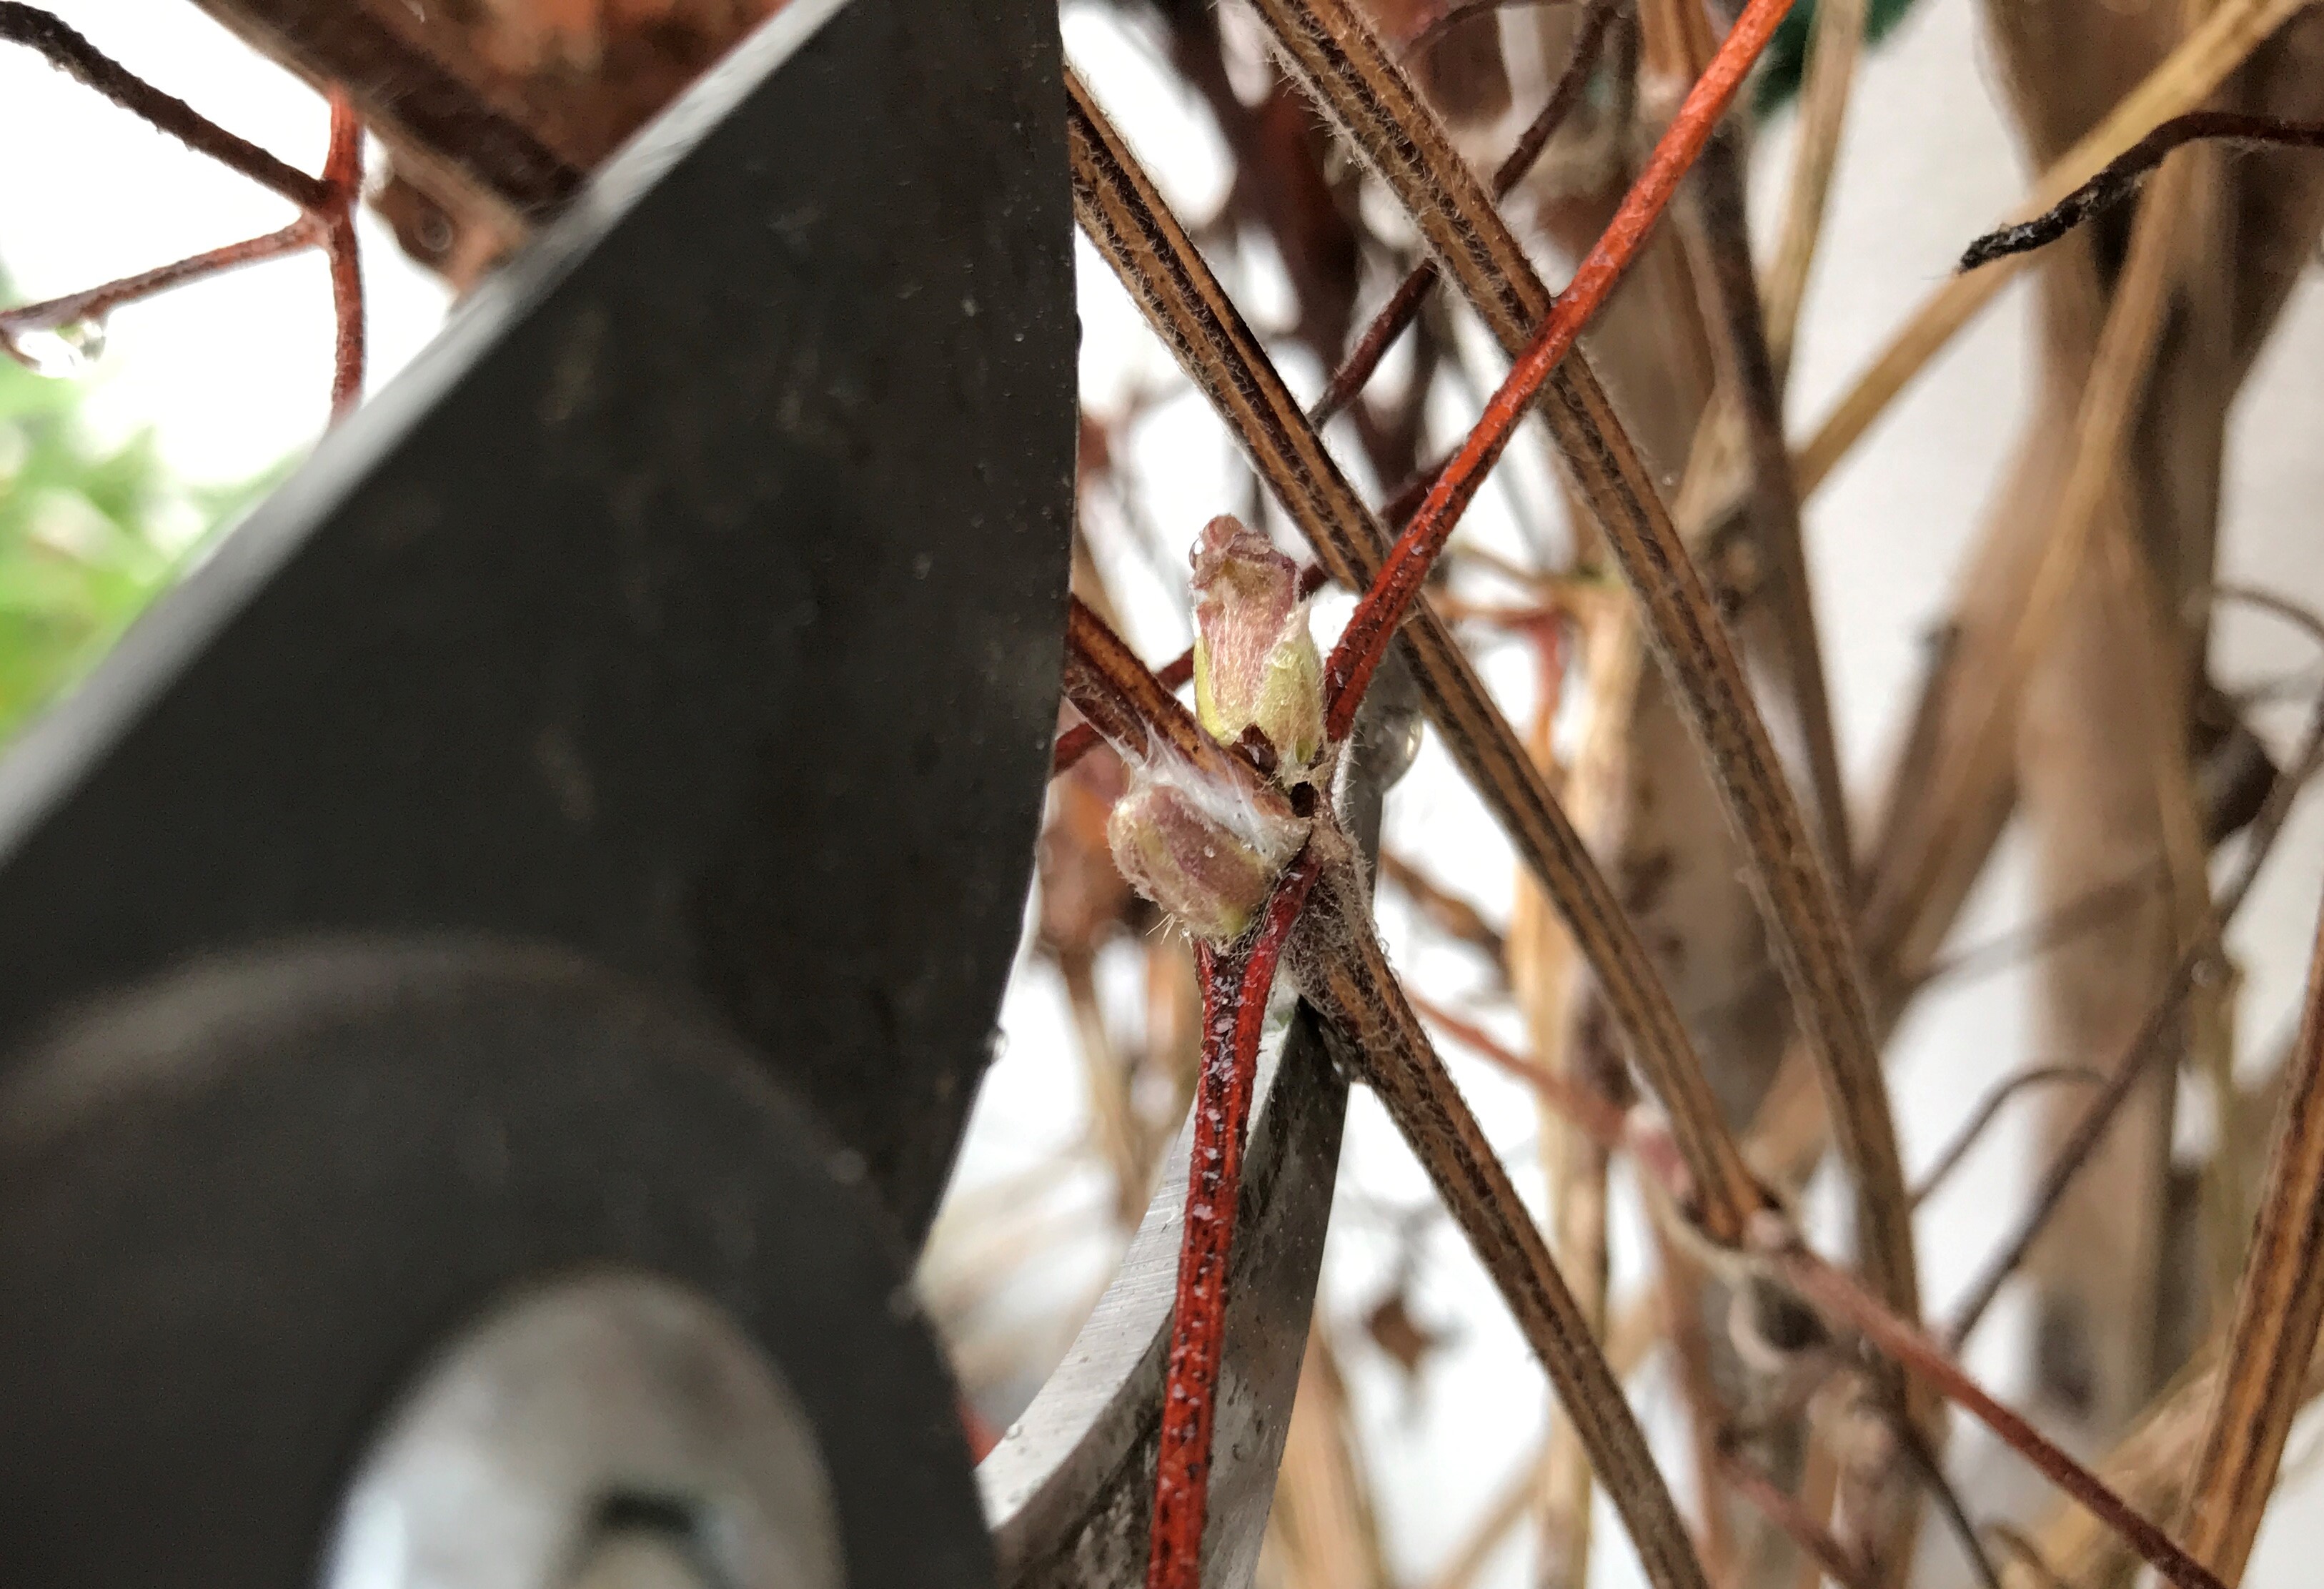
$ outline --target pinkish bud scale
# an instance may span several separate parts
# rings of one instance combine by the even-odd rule
[[[1196,636],[1193,655],[1196,713],[1204,728],[1223,744],[1232,744],[1255,727],[1275,750],[1279,777],[1298,783],[1323,753],[1324,700],[1322,660],[1309,629],[1307,605],[1299,598],[1297,565],[1231,515],[1220,515],[1205,525],[1193,555],[1193,590]]]

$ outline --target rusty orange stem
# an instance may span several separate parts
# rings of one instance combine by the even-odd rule
[[[1344,737],[1387,644],[1416,598],[1432,564],[1541,388],[1632,263],[1794,0],[1750,0],[1684,101],[1600,238],[1587,255],[1454,457],[1441,471],[1335,646],[1325,672],[1331,697],[1326,729],[1334,740]]]
[[[1304,850],[1278,881],[1253,934],[1224,949],[1199,944],[1196,955],[1204,988],[1203,1058],[1193,1115],[1194,1130],[1172,1335],[1161,1416],[1160,1443],[1147,1580],[1148,1589],[1200,1589],[1200,1548],[1205,1516],[1217,1376],[1222,1354],[1228,1274],[1245,1133],[1253,1097],[1258,1052],[1272,983],[1281,954],[1321,868],[1313,850]]]

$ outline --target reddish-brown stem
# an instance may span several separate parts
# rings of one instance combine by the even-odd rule
[[[2056,1485],[2116,1532],[2169,1581],[2183,1589],[2224,1589],[2218,1577],[2094,1474],[1992,1396],[1923,1332],[1898,1317],[1847,1276],[1822,1261],[1787,1233],[1770,1253],[1775,1272],[1786,1286],[1823,1316],[1862,1335],[1875,1349],[1971,1414]]]
[[[51,329],[82,321],[99,320],[119,307],[180,286],[312,246],[318,239],[318,223],[311,217],[304,217],[280,231],[226,245],[143,273],[53,299],[0,309],[0,340],[28,333]]]
[[[1737,1453],[1721,1447],[1717,1455],[1718,1476],[1730,1489],[1772,1521],[1831,1579],[1849,1589],[1872,1589],[1861,1564],[1853,1559],[1825,1526],[1793,1496],[1774,1483]]]
[[[1321,868],[1314,853],[1305,850],[1278,881],[1251,936],[1222,949],[1198,944],[1197,959],[1204,992],[1203,1051],[1194,1110],[1191,1155],[1172,1334],[1165,1386],[1147,1589],[1200,1589],[1200,1549],[1206,1508],[1217,1376],[1222,1352],[1229,1263],[1245,1136],[1268,994],[1281,955]]]
[[[1326,731],[1335,739],[1344,736],[1372,675],[1439,551],[1543,385],[1636,256],[1792,4],[1792,0],[1750,0],[1681,106],[1637,181],[1453,457],[1438,476],[1335,646],[1325,670],[1330,700]]]
[[[32,5],[0,0],[0,40],[19,43],[42,53],[53,65],[165,134],[264,186],[313,214],[327,209],[332,197],[327,183],[300,171],[204,117],[188,104],[149,85],[92,46],[86,38],[48,13]]]
[[[1536,163],[1549,140],[1581,99],[1612,23],[1621,13],[1621,0],[1592,0],[1565,66],[1544,106],[1496,171],[1492,185],[1496,199],[1505,197]],[[1409,272],[1365,329],[1308,413],[1311,422],[1319,429],[1345,409],[1370,381],[1388,349],[1412,323],[1440,273],[1433,258]],[[1406,515],[1391,513],[1392,522]]]
[[[365,363],[365,309],[355,213],[361,189],[363,127],[351,102],[343,92],[334,91],[330,100],[330,137],[322,177],[331,197],[322,217],[333,295],[335,332],[331,418],[334,424],[346,418],[361,401]]]
[[[1508,1048],[1480,1027],[1424,997],[1407,984],[1405,998],[1421,1016],[1499,1069],[1531,1088],[1555,1112],[1608,1151],[1619,1151],[1630,1146],[1627,1130],[1628,1111],[1586,1084],[1573,1081]]]
[[[1417,54],[1431,47],[1453,27],[1474,17],[1522,5],[1540,5],[1560,4],[1563,0],[1442,0],[1423,13],[1417,26],[1411,29],[1405,49],[1407,54]]]

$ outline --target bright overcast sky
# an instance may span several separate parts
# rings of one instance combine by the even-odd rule
[[[293,214],[285,201],[158,134],[20,48],[0,51],[0,262],[23,297],[51,297],[281,226]],[[116,312],[90,417],[108,433],[154,426],[168,459],[192,478],[243,478],[312,439],[325,416],[329,382],[331,323],[326,272],[318,254],[272,262]],[[309,170],[318,170],[327,134],[323,102],[302,83],[256,56],[185,0],[45,0],[48,5],[108,54],[237,134]],[[446,293],[405,261],[384,226],[366,213],[362,232],[370,304],[373,386],[403,365],[440,324]]]

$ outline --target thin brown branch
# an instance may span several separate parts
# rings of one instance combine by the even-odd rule
[[[2104,1074],[2082,1066],[2046,1066],[2029,1068],[2010,1076],[1991,1088],[1912,1192],[1912,1205],[1916,1210],[1944,1185],[2008,1102],[2033,1087],[2067,1082],[2103,1086],[2108,1078]]]
[[[2051,1162],[2011,1238],[1999,1248],[1969,1293],[1946,1335],[1952,1350],[1959,1351],[2062,1201],[2068,1188],[2147,1068],[2169,1050],[2180,1012],[2201,976],[2211,974],[2221,935],[2241,908],[2284,826],[2298,793],[2324,759],[2324,699],[2319,700],[2302,745],[2277,781],[2251,827],[2239,869],[2213,903],[2202,930],[2185,946],[2163,989],[2098,1093]]]
[[[1778,1278],[1828,1321],[1859,1335],[1885,1357],[1971,1414],[2053,1483],[2108,1525],[2179,1589],[2225,1589],[2217,1576],[2103,1482],[1987,1391],[1919,1328],[1901,1319],[1848,1277],[1810,1252],[1777,1223],[1766,1247]]]
[[[2253,52],[2310,0],[2219,0],[2173,51],[2095,127],[2047,169],[2013,217],[2023,220],[2049,208],[2160,122],[2196,108]],[[2026,264],[2024,256],[2016,256],[1970,274],[1956,274],[1932,293],[1891,337],[1797,453],[1796,477],[1803,498],[1812,495],[1902,390]]]
[[[1921,969],[1914,984],[1916,992],[1942,980],[1974,978],[2003,970],[2047,952],[2116,919],[2123,910],[2153,892],[2162,882],[2162,862],[2157,862],[2095,886],[2034,920],[1932,959]]]
[[[0,40],[24,45],[43,55],[53,65],[161,132],[253,180],[312,214],[327,209],[333,196],[327,182],[300,171],[208,119],[183,101],[157,89],[97,50],[86,38],[44,10],[11,0],[0,0]]]
[[[2036,250],[2062,237],[2085,222],[2135,198],[2153,171],[2174,151],[2191,142],[2219,142],[2246,146],[2270,146],[2324,150],[2324,125],[2236,112],[2198,111],[2177,116],[2160,125],[2050,208],[2028,220],[1998,227],[1975,239],[1963,253],[1959,268],[1965,273],[2008,256]]]
[[[1537,1358],[1541,1361],[1628,1529],[1648,1582],[1661,1589],[1699,1589],[1705,1581],[1682,1519],[1613,1372],[1549,1254],[1544,1238],[1443,1067],[1382,956],[1353,871],[1341,869],[1320,883],[1290,953],[1300,987],[1345,1043],[1346,1057],[1370,1082],[1490,1277]]]
[[[1432,47],[1454,27],[1471,18],[1517,7],[1563,4],[1566,0],[1442,0],[1422,12],[1417,26],[1409,30],[1402,49],[1407,56],[1417,56]]]
[[[2324,921],[2320,921],[2302,1030],[2287,1076],[2260,1210],[2222,1358],[2224,1374],[2191,1487],[2185,1526],[2189,1548],[2229,1584],[2240,1581],[2261,1522],[2324,1318]]]
[[[1345,477],[1217,282],[1079,79],[1070,77],[1069,133],[1077,216],[1083,228],[1221,417],[1333,577],[1350,589],[1368,589],[1381,568],[1386,534]],[[1399,634],[1433,723],[1573,931],[1640,1068],[1665,1104],[1702,1203],[1697,1215],[1716,1239],[1729,1240],[1761,1198],[1712,1099],[1682,1021],[1615,893],[1450,633],[1424,601]]]
[[[1624,0],[1591,0],[1565,65],[1544,105],[1498,167],[1492,183],[1496,197],[1506,197],[1535,165],[1549,141],[1580,102],[1595,69],[1609,32],[1621,14]],[[1430,258],[1410,271],[1365,329],[1309,411],[1311,422],[1320,429],[1341,412],[1369,383],[1385,355],[1414,320],[1438,278],[1437,263]]]
[[[1757,540],[1768,567],[1785,681],[1804,746],[1809,790],[1814,802],[1828,864],[1844,898],[1850,892],[1854,856],[1822,650],[1803,541],[1800,503],[1784,425],[1782,376],[1771,346],[1751,255],[1738,131],[1730,125],[1713,137],[1695,169],[1695,205],[1711,267],[1708,274],[1722,328],[1728,384],[1739,411],[1749,469],[1749,502]]]

